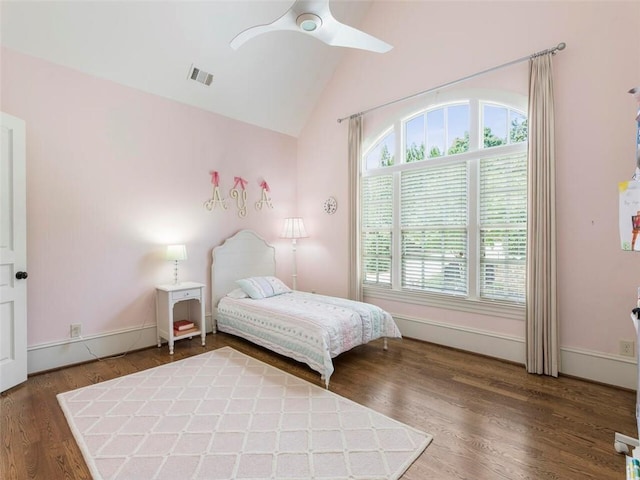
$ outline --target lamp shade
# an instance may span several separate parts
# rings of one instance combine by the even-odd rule
[[[168,245],[166,252],[166,259],[172,261],[181,261],[187,259],[187,253],[185,245]]]
[[[281,238],[292,238],[290,239],[303,238],[308,237],[302,218],[298,217],[294,217],[292,218],[286,218],[283,229],[281,233]]]

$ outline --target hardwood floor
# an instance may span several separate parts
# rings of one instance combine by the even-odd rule
[[[613,447],[614,431],[636,437],[635,392],[624,390],[565,377],[555,379],[527,374],[523,367],[410,339],[389,342],[389,351],[383,351],[381,340],[359,347],[336,358],[330,389],[334,392],[433,435],[434,441],[407,471],[401,479],[410,480],[593,479],[625,479],[624,456],[616,453]],[[90,475],[55,397],[59,393],[131,373],[225,346],[229,346],[316,384],[320,385],[319,375],[303,365],[226,334],[207,336],[207,346],[203,348],[196,339],[176,342],[175,354],[171,357],[166,346],[129,353],[123,357],[93,362],[33,376],[25,383],[0,395],[0,479],[91,479]]]

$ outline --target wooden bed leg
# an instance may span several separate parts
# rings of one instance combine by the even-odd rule
[[[387,337],[384,337],[383,344],[383,350],[388,350],[388,341]]]

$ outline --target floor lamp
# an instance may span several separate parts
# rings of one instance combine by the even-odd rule
[[[297,290],[297,279],[296,256],[296,246],[298,238],[304,238],[308,237],[302,218],[298,217],[294,217],[290,218],[286,218],[281,235],[282,238],[288,238],[292,239],[293,265],[292,282],[293,290]]]

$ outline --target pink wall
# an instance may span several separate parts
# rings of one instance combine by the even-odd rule
[[[349,50],[299,139],[260,129],[64,68],[2,48],[0,109],[27,121],[29,346],[65,340],[71,323],[82,323],[84,336],[131,328],[154,321],[153,285],[171,280],[171,265],[161,257],[166,243],[187,243],[190,259],[180,265],[181,278],[208,283],[211,248],[240,228],[253,228],[278,247],[279,276],[289,279],[290,243],[277,237],[283,217],[302,214],[311,237],[298,243],[298,279],[300,288],[338,295],[347,294],[347,124],[337,124],[335,119],[515,59],[563,41],[569,46],[554,59],[556,94],[560,306],[561,346],[617,354],[619,339],[634,337],[628,314],[635,301],[635,288],[640,285],[640,255],[618,249],[617,214],[617,181],[629,179],[633,171],[635,103],[626,90],[640,83],[640,5],[636,2],[374,2],[363,28],[396,46],[386,55]],[[225,192],[236,175],[250,180],[250,201],[259,194],[257,183],[263,176],[272,186],[274,210],[260,213],[250,208],[248,218],[240,219],[234,210],[208,212],[202,204],[211,194],[208,171],[220,170]],[[391,312],[523,337],[523,322],[389,303]],[[330,194],[339,200],[338,212],[330,217],[322,212],[322,203]]]
[[[29,346],[68,339],[70,323],[81,323],[86,336],[155,323],[154,285],[172,282],[172,265],[163,258],[165,244],[186,243],[189,259],[180,265],[180,279],[209,283],[210,250],[240,228],[251,228],[278,247],[279,273],[284,279],[289,278],[290,244],[278,238],[283,217],[295,215],[296,139],[252,126],[90,76],[3,48],[1,52],[1,110],[27,121],[28,283],[28,342]],[[202,205],[212,194],[209,170],[220,171],[223,196],[227,197],[235,175],[248,179],[249,207],[247,217],[241,220],[236,209],[207,211]],[[271,187],[274,210],[257,211],[253,206],[261,193],[258,182],[264,177]],[[207,291],[207,313],[210,309],[210,296]]]
[[[637,107],[628,89],[640,83],[640,2],[375,2],[362,28],[394,45],[394,50],[384,55],[349,51],[331,81],[299,139],[298,158],[300,213],[307,223],[310,236],[299,247],[298,277],[301,288],[341,295],[347,295],[347,122],[338,125],[335,119],[433,87],[564,42],[568,48],[554,58],[557,147],[557,185],[559,305],[562,347],[617,354],[619,340],[635,337],[628,315],[636,300],[636,289],[640,284],[640,255],[619,250],[617,182],[630,179],[635,167],[634,120]],[[524,322],[413,306],[381,302],[390,312],[524,338]],[[321,204],[329,194],[337,197],[340,207],[334,217],[323,214]],[[513,74],[505,69],[505,78]]]

